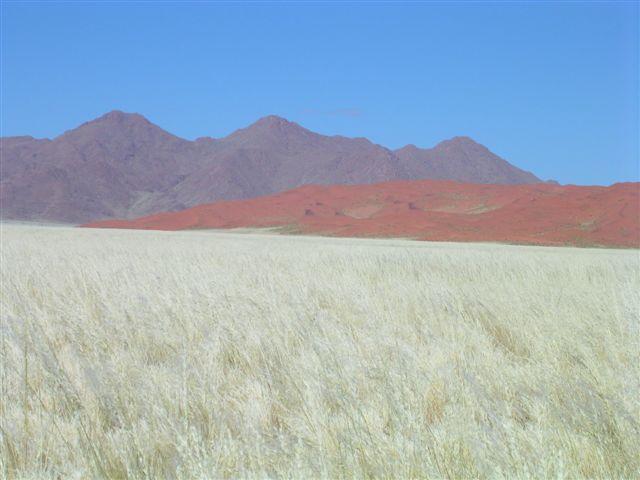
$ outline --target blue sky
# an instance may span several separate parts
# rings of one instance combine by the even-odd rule
[[[601,3],[365,3],[342,4],[250,3],[64,3],[10,2],[2,0],[1,101],[2,135],[28,134],[50,138],[113,109],[138,112],[174,134],[190,139],[207,135],[219,138],[268,114],[278,114],[321,133],[364,137],[394,149],[411,142],[424,148],[456,135],[469,135],[514,164],[563,183],[598,184],[639,180],[639,56],[638,9],[637,2]]]

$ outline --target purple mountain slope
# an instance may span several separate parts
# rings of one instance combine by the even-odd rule
[[[241,199],[270,194],[306,184],[365,184],[393,180],[428,179],[450,179],[464,182],[511,184],[541,182],[535,175],[517,168],[467,137],[458,137],[445,141],[430,149],[409,146],[393,151],[364,139],[320,135],[279,117],[268,116],[221,139],[203,138],[193,141],[182,139],[163,130],[140,115],[114,111],[49,140],[25,136],[0,138],[1,167],[0,174],[0,211],[3,219],[50,221],[77,223],[110,218],[130,218],[162,211],[171,211],[223,199]]]

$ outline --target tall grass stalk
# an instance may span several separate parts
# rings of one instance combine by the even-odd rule
[[[6,225],[1,232],[0,314],[1,330],[0,477],[9,479],[106,478],[136,479],[175,478],[636,478],[640,477],[640,258],[637,250],[572,249],[472,244],[449,244],[205,232],[134,232]]]

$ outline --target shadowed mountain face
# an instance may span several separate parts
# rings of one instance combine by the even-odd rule
[[[467,182],[516,184],[540,182],[533,174],[518,169],[469,138],[457,137],[425,150],[410,145],[395,152],[364,139],[320,135],[279,117],[268,116],[221,139],[204,138],[193,141],[181,139],[163,130],[139,115],[114,111],[51,140],[28,137],[6,137],[1,139],[2,166],[0,184],[0,208],[3,219],[58,221],[76,223],[117,217],[128,218],[163,211],[173,211],[212,201],[250,198],[274,193],[306,184],[365,184],[390,180],[427,179],[449,179]]]

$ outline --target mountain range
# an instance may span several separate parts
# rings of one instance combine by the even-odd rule
[[[0,215],[4,219],[81,223],[94,220],[118,218],[128,219],[164,211],[175,211],[214,201],[245,199],[272,194],[304,185],[365,184],[395,180],[435,179],[484,184],[530,184],[542,182],[536,175],[516,167],[468,137],[454,137],[427,149],[409,145],[394,151],[363,138],[321,135],[277,116],[268,116],[223,138],[204,137],[191,141],[177,137],[155,125],[139,114],[113,111],[52,139],[38,139],[28,136],[0,138],[1,167],[0,172]]]

